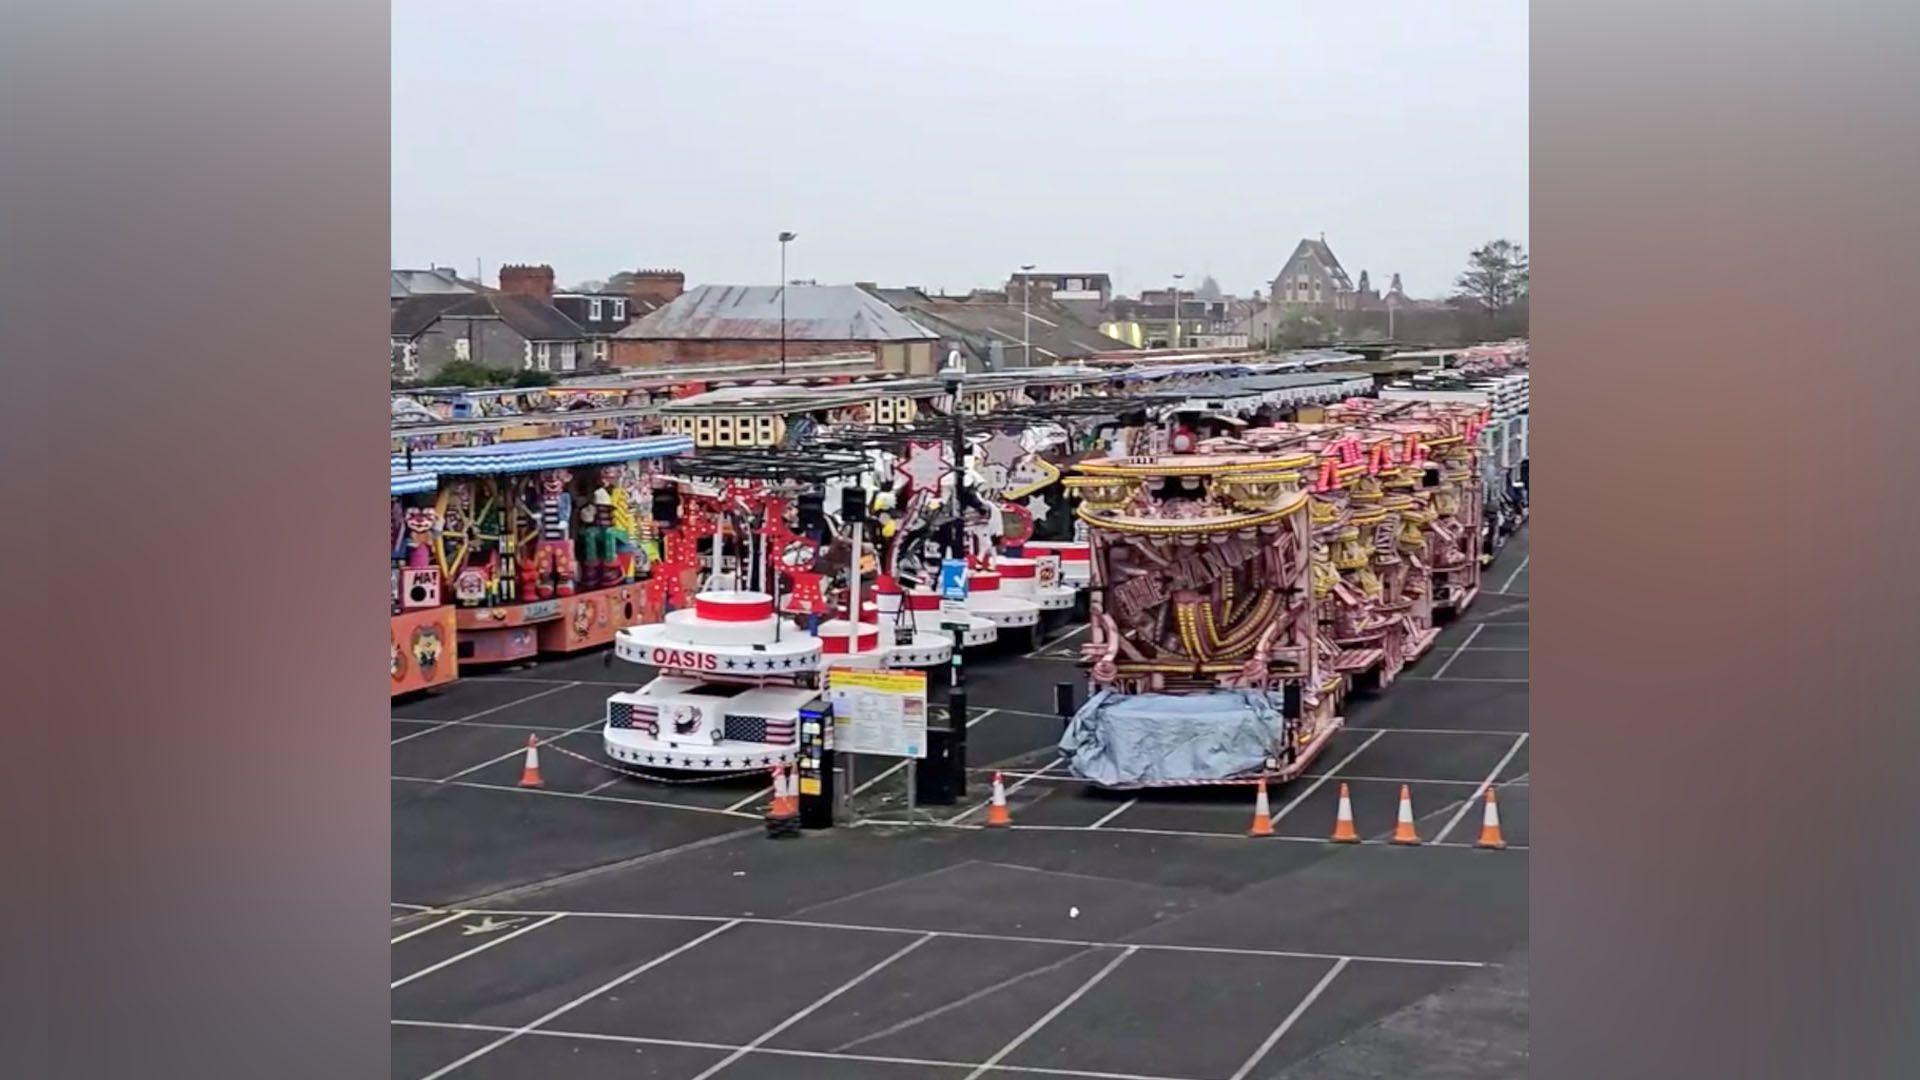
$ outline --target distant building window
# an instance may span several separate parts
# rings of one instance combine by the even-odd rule
[[[453,343],[454,359],[460,361],[469,361],[471,357],[471,343],[467,338],[461,337],[455,339]]]
[[[576,369],[577,363],[576,342],[560,342],[558,346],[559,356],[559,371],[572,371]]]
[[[627,307],[627,300],[623,298],[617,298],[612,301],[613,309],[613,318],[617,321],[624,321],[626,317]]]
[[[551,346],[549,342],[540,342],[535,345],[535,368],[543,372],[551,370]]]
[[[605,361],[607,356],[607,342],[604,340],[596,340],[593,346],[593,356],[596,361]]]
[[[588,312],[588,319],[596,321],[603,319],[603,300],[598,297],[589,299]]]

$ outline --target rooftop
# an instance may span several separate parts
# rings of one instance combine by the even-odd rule
[[[458,277],[451,269],[434,267],[426,269],[394,269],[390,271],[390,300],[425,295],[467,295],[486,291],[485,286]]]
[[[489,292],[478,294],[448,294],[416,296],[404,300],[393,309],[390,318],[390,334],[397,338],[415,338],[442,317],[498,318],[529,341],[575,340],[585,337],[585,331],[551,304],[535,298],[511,294]]]
[[[761,286],[707,285],[692,289],[619,332],[615,337],[628,340],[741,339],[777,340],[782,334],[782,294],[785,298],[784,333],[789,340],[840,341],[932,340],[937,336],[862,288],[852,285]]]

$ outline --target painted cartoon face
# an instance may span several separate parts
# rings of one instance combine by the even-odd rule
[[[437,523],[437,514],[432,507],[415,507],[407,509],[405,514],[407,531],[416,539],[422,539],[432,533]]]
[[[598,473],[599,482],[602,487],[613,488],[619,486],[623,478],[624,469],[620,466],[603,466]]]
[[[436,668],[442,645],[437,627],[422,627],[416,630],[412,638],[412,652],[416,665],[422,674],[430,677]]]
[[[561,469],[547,472],[542,475],[542,489],[547,495],[556,496],[563,492],[572,475],[568,470]]]

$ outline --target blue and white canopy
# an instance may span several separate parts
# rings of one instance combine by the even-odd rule
[[[693,448],[693,438],[683,435],[657,435],[631,439],[614,439],[585,436],[506,442],[481,446],[455,447],[417,451],[410,457],[412,470],[431,470],[444,475],[494,475],[617,463],[670,456],[687,452]],[[394,455],[391,460],[396,473],[410,465],[405,455]]]
[[[390,475],[390,496],[399,496],[429,492],[436,490],[439,476],[434,472],[417,470],[408,471],[396,466]]]

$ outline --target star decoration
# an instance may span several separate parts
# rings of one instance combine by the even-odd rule
[[[1027,452],[1022,440],[1017,436],[1004,431],[996,431],[978,448],[987,463],[1005,470],[1011,470]]]
[[[1035,494],[1024,501],[1025,508],[1035,521],[1044,520],[1051,510],[1049,503],[1043,495]]]
[[[894,467],[905,488],[905,493],[910,496],[923,491],[937,492],[950,469],[949,455],[946,447],[939,443],[913,443],[908,448],[906,457]]]

